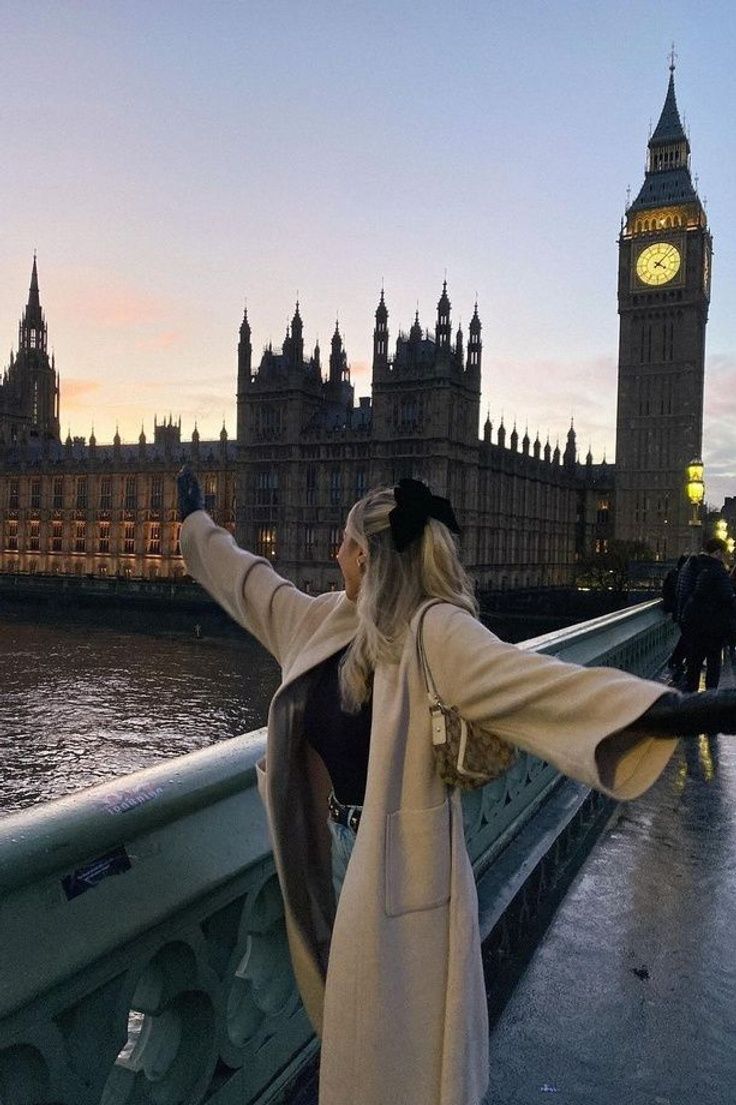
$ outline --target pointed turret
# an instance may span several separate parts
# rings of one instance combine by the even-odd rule
[[[675,63],[671,61],[670,68],[670,74],[666,96],[662,111],[658,122],[650,138],[650,144],[660,142],[666,142],[683,140],[687,143],[687,137],[681,121],[676,100],[674,78]]]
[[[469,326],[469,332],[468,351],[466,367],[466,372],[471,372],[477,375],[478,379],[480,378],[482,344],[481,339],[481,324],[478,313],[478,305],[476,300],[473,314]]]
[[[459,323],[455,341],[455,362],[461,370],[464,366],[464,338],[461,324]]]
[[[373,364],[374,371],[387,368],[388,363],[388,341],[389,337],[388,326],[388,311],[385,303],[383,286],[382,286],[378,306],[375,313]]]
[[[297,297],[294,315],[291,324],[291,335],[293,363],[297,366],[301,366],[304,358],[303,325],[299,309],[299,301]]]
[[[409,332],[409,341],[413,344],[417,344],[422,341],[423,333],[419,318],[419,311],[417,307],[415,316],[415,320]]]
[[[42,354],[46,352],[47,340],[47,330],[40,302],[36,253],[34,254],[31,278],[27,303],[19,327],[19,351],[39,350]]]
[[[490,418],[490,410],[488,410],[487,417],[486,421],[484,425],[484,432],[483,437],[484,443],[491,444],[492,428],[492,424]]]
[[[447,281],[444,279],[442,293],[437,305],[437,318],[435,330],[435,338],[437,349],[444,351],[449,351],[451,339],[451,325],[450,316],[451,306],[449,298],[447,294]]]
[[[528,456],[530,447],[530,440],[528,432],[528,427],[527,425],[522,441],[522,451],[523,455]]]
[[[249,389],[252,379],[252,353],[251,332],[247,312],[247,302],[244,307],[243,319],[240,326],[237,353],[238,362],[237,379],[237,436],[239,441],[245,441],[247,429],[247,404]]]
[[[533,446],[533,455],[534,459],[539,460],[541,452],[541,443],[539,435],[539,431],[537,431],[535,439]]]
[[[504,448],[505,446],[506,432],[503,420],[503,414],[499,426],[497,440],[499,447]]]
[[[572,419],[571,425],[567,435],[567,439],[563,457],[565,467],[570,468],[574,467],[576,459],[576,436]]]
[[[347,365],[347,359],[343,344],[342,336],[339,331],[339,320],[336,320],[335,330],[331,342],[331,350],[329,362],[329,382],[332,387],[337,388],[342,382],[349,382],[349,371]]]
[[[36,253],[34,255],[28,301],[26,309],[26,317],[29,323],[32,322],[39,327],[42,325],[42,312],[40,302]]]
[[[682,123],[676,101],[674,77],[674,54],[670,64],[670,76],[664,104],[659,120],[649,140],[645,181],[633,204],[628,208],[627,215],[649,208],[697,202],[697,193],[690,175],[690,144]]]
[[[519,436],[517,431],[516,422],[514,422],[511,434],[510,435],[510,446],[511,450],[515,452],[518,451]]]
[[[543,452],[543,458],[546,463],[550,463],[551,459],[551,448],[548,434],[546,441]]]

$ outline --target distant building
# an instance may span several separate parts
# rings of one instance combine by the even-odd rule
[[[603,551],[611,533],[612,467],[577,463],[575,431],[570,427],[564,452],[512,430],[507,443],[503,422],[493,442],[490,420],[478,437],[482,353],[481,322],[475,308],[466,344],[459,328],[453,336],[447,287],[443,285],[433,336],[421,328],[418,315],[408,333],[399,332],[392,357],[389,353],[388,309],[382,292],[374,321],[373,398],[355,401],[343,339],[336,325],[325,376],[318,347],[306,358],[298,304],[281,350],[266,348],[256,369],[252,367],[251,331],[246,315],[240,328],[237,387],[237,443],[229,441],[224,426],[218,441],[200,442],[196,426],[190,442],[182,443],[180,422],[154,423],[154,442],[148,443],[142,429],[138,443],[99,445],[94,437],[59,440],[59,379],[54,366],[44,363],[47,335],[40,304],[35,258],[28,301],[21,325],[21,348],[12,362],[14,393],[27,397],[37,379],[46,389],[36,408],[17,406],[0,450],[1,571],[167,579],[182,575],[174,474],[186,460],[200,472],[207,506],[218,522],[308,590],[319,591],[340,585],[335,559],[347,510],[368,488],[412,475],[428,480],[435,492],[452,498],[463,526],[463,557],[481,588],[509,588],[570,583],[577,559],[591,548]]]
[[[673,558],[690,547],[689,507],[685,492],[686,465],[702,451],[705,334],[710,294],[712,243],[705,212],[690,174],[690,143],[681,122],[675,97],[673,60],[667,94],[661,116],[649,140],[646,178],[634,202],[628,207],[619,240],[618,298],[620,323],[616,457],[616,536],[623,540],[645,542],[660,561]]]
[[[175,474],[186,460],[196,465],[201,474],[208,507],[220,523],[234,531],[236,445],[228,440],[224,425],[218,442],[200,442],[196,426],[190,442],[182,444],[179,423],[154,421],[154,441],[149,444],[142,429],[137,445],[123,445],[117,432],[111,445],[98,445],[93,431],[87,443],[83,438],[59,440],[59,376],[47,353],[47,329],[40,303],[36,261],[34,257],[29,297],[19,329],[19,348],[3,378],[0,393],[0,518],[2,522],[0,570],[13,573],[110,576],[129,578],[171,578],[185,574],[180,552]]]
[[[393,484],[406,475],[425,479],[436,493],[451,498],[463,527],[463,559],[481,588],[561,585],[571,582],[576,561],[590,548],[606,549],[612,527],[612,472],[609,467],[577,464],[575,432],[571,426],[564,454],[525,435],[520,445],[516,426],[507,440],[502,423],[494,443],[489,420],[479,441],[482,341],[477,305],[471,320],[467,345],[459,328],[453,336],[446,282],[439,300],[433,336],[421,327],[418,313],[408,333],[399,331],[391,357],[387,305],[382,291],[376,312],[373,342],[372,400],[362,399],[356,408],[346,354],[338,326],[333,334],[327,377],[322,376],[320,347],[305,357],[302,321],[298,304],[280,352],[267,346],[257,367],[252,366],[251,330],[246,312],[241,326],[238,353],[238,491],[237,536],[241,543],[278,564],[279,569],[307,590],[322,591],[340,584],[335,556],[348,507],[370,487]]]
[[[10,362],[3,374],[0,384],[0,446],[23,441],[59,441],[59,381],[53,358],[49,359],[47,348],[47,327],[40,303],[36,259],[34,254],[32,274],[27,305],[19,325],[17,354],[11,353]]]

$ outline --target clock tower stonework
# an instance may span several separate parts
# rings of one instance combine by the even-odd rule
[[[675,96],[673,61],[664,108],[649,141],[646,177],[637,197],[627,210],[619,241],[618,301],[620,321],[617,416],[615,534],[620,540],[645,542],[657,559],[671,559],[690,549],[689,512],[685,489],[687,464],[702,452],[705,333],[709,303],[712,243],[705,212],[690,175],[690,144],[680,119]]]

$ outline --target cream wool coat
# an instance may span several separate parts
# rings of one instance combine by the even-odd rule
[[[305,1008],[322,1040],[319,1105],[479,1105],[488,1083],[488,1022],[478,927],[476,888],[465,844],[460,796],[449,792],[434,772],[427,698],[416,654],[415,617],[399,664],[379,667],[375,673],[369,766],[363,816],[336,913],[331,881],[326,799],[331,784],[321,761],[303,739],[301,721],[313,667],[348,644],[357,629],[355,606],[342,592],[310,597],[276,574],[270,563],[238,548],[230,535],[199,510],[184,521],[180,545],[189,571],[223,607],[277,658],[284,676],[269,711],[266,764],[259,769],[259,787],[267,809],[294,970]],[[555,764],[561,771],[616,798],[635,798],[657,778],[677,743],[624,732],[626,725],[640,716],[667,689],[612,669],[580,668],[506,645],[461,609],[443,603],[428,610],[424,624],[425,649],[441,695],[470,721],[480,721],[519,747]]]

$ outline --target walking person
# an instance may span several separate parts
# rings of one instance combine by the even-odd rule
[[[678,581],[680,573],[688,559],[687,555],[683,554],[678,559],[675,566],[668,571],[662,584],[662,608],[664,612],[670,614],[674,623],[679,625],[678,594]],[[682,679],[687,652],[687,646],[685,636],[680,626],[680,633],[674,648],[666,664],[673,674],[673,681],[677,683]]]
[[[702,552],[696,559],[691,592],[682,609],[681,620],[687,642],[687,653],[685,689],[691,692],[698,690],[703,662],[706,666],[705,689],[717,689],[721,671],[723,649],[732,640],[736,623],[736,595],[724,563],[727,552],[726,542],[714,537],[705,542]]]
[[[258,638],[282,665],[283,681],[270,706],[266,758],[257,766],[283,899],[289,948],[303,1003],[322,1042],[319,1105],[480,1105],[488,1083],[488,1024],[474,876],[465,843],[460,792],[445,785],[435,769],[427,689],[418,652],[420,644],[443,701],[456,707],[464,719],[615,798],[635,798],[657,778],[676,746],[671,734],[695,731],[704,710],[723,732],[736,729],[733,695],[685,696],[611,668],[584,669],[501,642],[478,621],[472,588],[460,562],[453,537],[459,530],[451,505],[416,480],[369,492],[349,512],[338,560],[346,590],[309,597],[276,573],[268,560],[241,549],[204,511],[201,488],[190,470],[179,474],[182,550],[188,570],[236,620]]]

